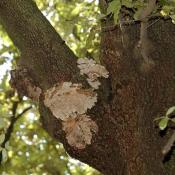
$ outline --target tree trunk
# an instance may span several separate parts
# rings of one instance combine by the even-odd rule
[[[174,105],[174,82],[173,78],[175,71],[174,60],[175,62],[175,56],[173,52],[174,44],[174,39],[171,34],[175,31],[175,28],[171,22],[161,19],[160,21],[148,28],[149,33],[149,38],[153,44],[153,50],[150,54],[150,58],[154,61],[154,65],[145,65],[144,61],[137,47],[139,40],[140,24],[126,25],[119,27],[112,28],[107,25],[102,35],[102,39],[101,43],[102,47],[102,56],[103,61],[110,73],[112,98],[110,102],[110,114],[116,128],[111,134],[113,137],[113,143],[115,139],[116,141],[115,145],[118,145],[122,163],[118,164],[120,168],[113,166],[117,169],[111,174],[137,174],[150,175],[167,174],[163,168],[163,157],[161,154],[161,150],[167,138],[163,139],[159,134],[154,122],[153,121],[155,118],[163,115],[169,107]],[[154,23],[158,19],[150,21],[150,24]],[[123,172],[119,170],[122,166],[123,163]]]
[[[40,102],[40,112],[43,126],[54,138],[63,143],[66,150],[71,156],[80,160],[88,164],[97,169],[106,175],[167,175],[163,163],[163,158],[161,150],[171,133],[162,138],[159,134],[159,129],[155,127],[154,118],[164,115],[168,108],[174,105],[175,97],[175,88],[174,84],[175,68],[175,55],[174,51],[175,45],[175,28],[170,20],[161,19],[148,28],[148,36],[152,44],[152,48],[149,57],[154,64],[145,63],[142,57],[138,46],[140,29],[140,23],[113,27],[110,27],[110,22],[104,23],[101,35],[101,58],[102,62],[106,67],[110,75],[108,80],[103,82],[103,85],[98,92],[99,96],[98,102],[94,108],[89,112],[99,128],[98,134],[93,136],[93,140],[91,144],[82,150],[75,149],[68,144],[60,121],[53,116],[49,110],[45,107],[41,97]],[[76,57],[68,48],[59,36],[37,8],[35,4],[29,0],[1,0],[0,5],[0,18],[9,35],[21,52],[22,60],[21,66],[27,68],[34,81],[44,91],[58,82],[64,81],[79,82],[83,82],[82,78],[80,78],[78,69],[76,65]],[[154,19],[149,22],[154,23]]]

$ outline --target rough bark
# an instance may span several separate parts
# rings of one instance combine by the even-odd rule
[[[18,64],[22,67],[26,67],[34,78],[36,82],[38,82],[43,89],[50,87],[56,82],[63,80],[70,81],[71,79],[75,79],[78,71],[76,64],[76,57],[57,33],[55,30],[42,14],[33,1],[13,0],[2,0],[0,3],[0,20],[6,30],[14,43],[21,52],[21,58]]]
[[[169,136],[163,138],[159,135],[158,130],[153,121],[157,116],[162,116],[169,107],[174,105],[175,97],[174,74],[175,76],[175,56],[174,52],[175,44],[175,28],[171,21],[161,19],[149,28],[148,32],[148,36],[152,43],[154,48],[150,54],[151,59],[155,62],[153,66],[143,64],[143,59],[137,46],[140,34],[140,24],[127,25],[110,29],[111,21],[104,23],[104,27],[111,30],[102,31],[101,48],[101,59],[110,73],[110,78],[100,90],[98,104],[89,112],[99,128],[98,134],[93,137],[92,144],[88,146],[83,150],[77,150],[69,146],[65,138],[65,134],[62,129],[61,124],[43,104],[41,97],[40,102],[40,112],[44,128],[48,131],[50,135],[63,143],[68,153],[72,156],[86,163],[99,170],[106,175],[168,175],[162,163],[163,157],[161,154],[161,150],[166,141]],[[21,52],[22,61],[21,66],[27,68],[37,84],[44,90],[56,83],[62,81],[68,81],[77,82],[81,80],[76,64],[76,57],[67,46],[37,8],[33,1],[27,0],[0,0],[0,17],[1,21],[9,35]]]
[[[169,21],[161,20],[148,29],[148,34],[149,38],[154,44],[154,50],[151,54],[151,57],[154,62],[154,67],[148,67],[149,65],[143,65],[144,61],[139,51],[134,48],[138,44],[139,40],[140,25],[136,24],[127,26],[122,26],[122,33],[118,26],[114,30],[103,33],[102,42],[102,47],[103,53],[102,57],[105,64],[110,72],[111,77],[113,98],[111,102],[112,110],[112,116],[114,116],[117,127],[115,138],[119,144],[120,142],[119,148],[123,158],[126,162],[125,174],[168,174],[163,171],[162,162],[163,158],[160,153],[164,140],[158,135],[158,131],[155,127],[153,121],[156,116],[160,116],[165,113],[165,112],[169,106],[173,106],[174,100],[174,81],[173,83],[174,68],[173,41],[174,39],[170,33],[174,31],[174,25]]]

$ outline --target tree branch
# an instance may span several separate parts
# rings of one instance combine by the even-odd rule
[[[0,0],[0,20],[7,32],[10,37],[21,52],[21,59],[19,62],[19,66],[24,67],[30,70],[31,75],[40,86],[43,89],[47,89],[51,86],[57,82],[62,81],[68,81],[77,79],[78,69],[76,63],[77,58],[74,54],[68,47],[48,21],[43,15],[32,0]]]
[[[141,21],[146,20],[146,19],[153,11],[156,5],[156,0],[148,0],[148,6],[147,4],[146,8],[144,8],[140,16],[140,19]]]
[[[166,144],[163,148],[162,150],[162,154],[165,155],[170,151],[175,141],[175,130],[172,135],[169,139]]]
[[[5,139],[3,143],[2,142],[2,147],[4,147],[6,142],[9,140],[13,131],[14,125],[18,119],[22,116],[24,115],[22,114],[24,114],[32,108],[32,106],[30,106],[28,107],[21,112],[21,113],[16,116],[13,115],[11,118],[11,121],[9,126],[7,130],[5,135]]]
[[[147,71],[148,69],[149,71],[150,67],[154,65],[154,64],[153,60],[149,57],[150,54],[153,49],[153,46],[151,42],[148,37],[148,30],[147,32],[148,26],[148,17],[153,11],[156,5],[156,0],[148,0],[148,3],[145,9],[144,7],[140,16],[141,25],[140,30],[140,39],[139,44],[141,47],[141,54],[143,58],[143,64],[142,68]]]
[[[1,145],[2,148],[5,148],[5,144],[9,141],[12,133],[13,133],[13,129],[16,122],[20,117],[32,108],[32,106],[30,106],[25,109],[19,114],[16,116],[17,106],[18,108],[19,101],[13,103],[12,111],[13,115],[12,114],[10,124],[6,131],[5,136],[5,138],[2,144]],[[2,160],[2,151],[0,154],[0,163]]]

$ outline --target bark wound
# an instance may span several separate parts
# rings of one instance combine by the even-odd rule
[[[30,98],[35,101],[39,101],[39,98],[42,92],[41,88],[35,83],[30,75],[29,71],[28,70],[24,68],[25,69],[20,69],[12,70],[11,73],[11,78],[10,83],[13,88],[17,89],[19,95],[24,96],[26,96]]]

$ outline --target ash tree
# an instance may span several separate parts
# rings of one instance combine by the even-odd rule
[[[110,1],[106,0],[99,0],[99,6],[101,13],[98,20],[101,24],[101,28],[95,31],[100,37],[99,59],[95,61],[89,52],[83,57],[78,56],[71,50],[38,8],[34,1],[30,0],[0,0],[0,21],[6,31],[13,42],[20,52],[20,57],[16,69],[11,71],[11,86],[17,90],[19,94],[29,97],[39,105],[39,111],[43,128],[54,138],[63,144],[67,152],[73,157],[92,166],[104,174],[109,175],[166,175],[175,173],[173,158],[166,167],[167,154],[172,153],[172,146],[174,141],[173,126],[173,119],[174,108],[170,108],[175,104],[175,86],[174,82],[175,70],[175,56],[174,52],[175,44],[175,28],[174,24],[175,16],[175,0],[149,0],[145,1],[141,0],[114,0]],[[88,43],[93,42],[90,36]],[[155,120],[158,121],[159,127],[157,127]],[[164,131],[159,132],[159,128]]]

